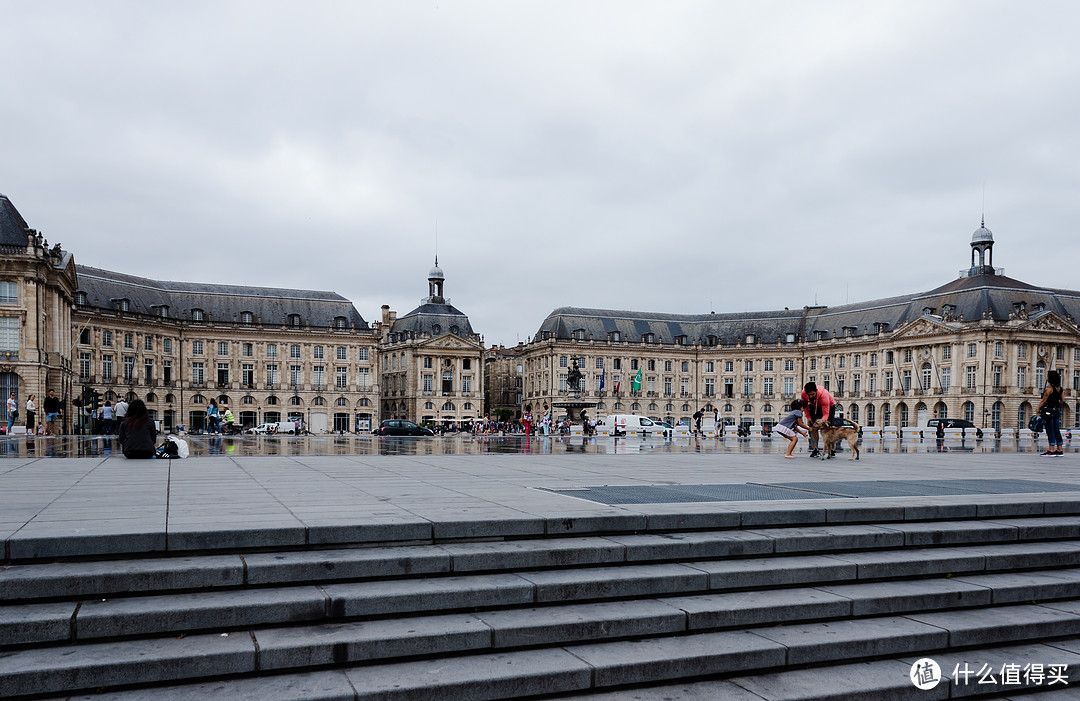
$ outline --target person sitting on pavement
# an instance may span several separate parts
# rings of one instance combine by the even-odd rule
[[[136,399],[129,404],[125,418],[119,425],[118,438],[122,452],[127,459],[145,459],[152,458],[155,453],[155,441],[157,433],[155,423],[150,417],[145,404],[142,400]]]

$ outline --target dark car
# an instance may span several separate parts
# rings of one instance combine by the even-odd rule
[[[940,427],[942,431],[945,429],[962,429],[966,432],[973,432],[978,439],[983,437],[983,431],[971,422],[963,419],[949,418],[942,419],[940,418],[933,418],[928,420],[927,427],[933,429],[936,433]]]
[[[408,420],[394,419],[382,421],[380,427],[373,432],[375,435],[388,436],[433,436],[434,432],[428,428],[420,426]]]

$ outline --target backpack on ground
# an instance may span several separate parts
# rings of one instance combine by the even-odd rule
[[[189,455],[189,448],[187,442],[175,436],[169,435],[158,449],[155,454],[157,458],[187,458]]]

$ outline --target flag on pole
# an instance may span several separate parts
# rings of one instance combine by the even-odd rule
[[[632,382],[632,391],[641,391],[642,375],[642,371],[640,367],[637,373]]]
[[[601,375],[599,381],[599,390],[603,390],[605,385],[605,375],[606,371],[602,369]]]

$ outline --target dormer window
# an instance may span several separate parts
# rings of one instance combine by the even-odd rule
[[[847,337],[853,337],[858,327],[852,326],[844,326],[843,329],[844,335]]]
[[[1045,303],[1037,303],[1033,304],[1033,311],[1036,312],[1040,312],[1045,310]]]
[[[619,331],[613,331],[608,333],[608,338],[610,342],[617,342],[621,341],[621,335]]]
[[[718,336],[714,335],[708,335],[706,341],[707,339],[707,345],[714,346],[718,345],[719,341]]]
[[[250,325],[254,323],[254,314],[249,311],[243,311],[240,315],[240,322],[246,325]]]
[[[943,307],[943,314],[950,315],[954,314],[956,309],[955,305],[949,304],[944,304]]]
[[[584,329],[577,329],[572,332],[573,339],[582,341],[586,340],[586,333]]]
[[[459,334],[459,327],[453,324],[450,328],[450,333],[453,334]]]
[[[125,298],[116,300],[116,306],[119,312],[130,312],[130,300]]]
[[[160,305],[152,308],[155,315],[156,315],[162,318],[167,318],[168,316],[169,307],[164,305]]]
[[[642,342],[648,344],[655,344],[655,334],[650,332],[650,333],[643,334],[642,338]]]
[[[796,341],[796,334],[792,333],[787,333],[785,336],[785,342],[788,343],[795,343]]]
[[[437,324],[433,324],[431,328],[432,335],[437,335],[441,333],[441,325]]]
[[[922,311],[924,315],[932,315],[935,313],[936,309],[935,307],[924,307]]]
[[[203,322],[205,319],[205,315],[204,310],[200,309],[191,309],[191,321],[196,322]]]
[[[301,325],[301,316],[298,314],[290,314],[287,319],[287,323],[289,327],[294,328],[299,328]]]
[[[75,304],[79,306],[87,306],[87,294],[82,291],[77,291],[75,295]]]
[[[333,324],[334,329],[343,329],[347,328],[347,321],[346,317],[342,316],[334,317]]]
[[[674,343],[677,345],[686,345],[687,336],[683,335],[679,335],[674,338]]]
[[[816,340],[825,340],[826,336],[827,336],[828,332],[827,330],[815,330],[814,333],[816,337]]]
[[[745,338],[745,343],[748,345],[753,345],[756,341],[756,336],[753,334],[747,334]]]

